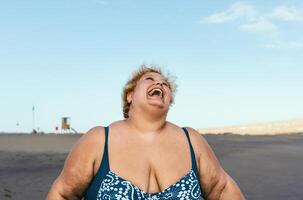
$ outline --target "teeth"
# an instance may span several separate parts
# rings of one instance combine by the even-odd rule
[[[159,95],[157,95],[162,97],[163,95],[163,93],[161,89],[157,88],[154,89],[152,89],[148,94],[151,96],[156,95],[158,94],[154,94],[159,92]]]

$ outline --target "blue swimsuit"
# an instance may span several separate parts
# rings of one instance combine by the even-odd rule
[[[140,200],[163,200],[161,199],[170,200],[203,200],[203,194],[202,189],[200,185],[199,178],[199,174],[197,169],[195,156],[193,148],[187,130],[183,128],[188,140],[190,148],[192,164],[192,169],[177,182],[162,191],[155,193],[148,193],[142,190],[128,181],[119,176],[110,170],[109,166],[108,153],[108,127],[105,127],[105,141],[103,158],[99,169],[96,175],[91,182],[85,193],[84,200]]]

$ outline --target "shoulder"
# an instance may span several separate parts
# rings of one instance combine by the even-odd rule
[[[74,149],[80,146],[82,150],[83,150],[87,149],[85,148],[92,149],[101,143],[105,140],[104,127],[100,126],[97,126],[90,129],[80,138],[76,144],[75,143]],[[91,152],[93,152],[92,150]],[[83,149],[84,148],[86,149]]]
[[[196,155],[197,154],[202,150],[205,145],[207,145],[207,143],[203,136],[198,131],[191,127],[181,127],[173,123],[169,122],[167,122],[168,126],[171,128],[170,131],[175,131],[179,130],[179,131],[183,128],[185,128],[187,131],[189,135],[190,140],[194,149]]]
[[[68,158],[75,158],[77,159],[82,158],[94,162],[96,158],[100,152],[100,148],[103,152],[103,149],[99,146],[103,146],[105,140],[104,127],[100,126],[97,126],[90,129],[82,136],[81,137],[73,147],[69,154]]]
[[[87,139],[100,136],[100,135],[104,135],[102,133],[106,132],[105,131],[104,127],[102,126],[96,126],[92,128],[87,131],[83,136],[83,138],[87,138]]]
[[[51,190],[50,195],[55,192],[60,193],[61,195],[70,199],[74,199],[82,196],[85,190],[94,176],[94,164],[101,149],[103,152],[103,148],[100,148],[100,143],[105,143],[101,140],[104,140],[104,128],[99,126],[91,129],[80,138],[73,147],[69,153],[65,161],[64,166],[60,174],[54,182]]]
[[[216,196],[221,193],[226,183],[228,176],[220,164],[220,163],[212,149],[203,136],[194,129],[186,127],[190,135],[194,148],[196,147],[197,153],[199,156],[199,161],[198,165],[199,167],[199,171],[200,181],[205,192],[206,196]]]
[[[198,156],[198,162],[199,170],[200,174],[204,180],[203,182],[205,182],[205,178],[209,177],[213,180],[209,180],[206,182],[210,181],[214,181],[217,180],[213,177],[215,176],[209,176],[212,174],[216,174],[216,178],[218,178],[222,175],[223,171],[223,170],[214,152],[206,140],[203,136],[203,135],[194,129],[189,127],[186,127],[189,133],[192,144],[195,151]]]
[[[194,149],[197,153],[199,157],[199,164],[200,168],[208,165],[211,164],[217,168],[221,168],[221,167],[219,163],[215,154],[210,146],[207,141],[202,134],[201,134],[196,130],[192,128],[188,127],[185,128],[188,130],[192,144]]]
[[[69,161],[74,161],[76,162],[81,159],[84,159],[81,161],[85,161],[86,165],[89,163],[93,163],[100,154],[100,150],[102,154],[103,150],[102,146],[104,145],[105,137],[104,131],[104,127],[100,126],[96,126],[87,131],[76,143],[73,147],[68,156]]]
[[[90,129],[81,137],[79,141],[84,142],[93,143],[95,141],[99,141],[104,139],[105,137],[105,133],[104,135],[105,129],[103,126],[97,126],[95,127],[94,127]]]
[[[197,164],[198,163],[199,163],[201,151],[207,151],[208,148],[207,147],[208,145],[206,141],[202,135],[198,131],[191,127],[181,127],[177,125],[170,122],[168,122],[168,124],[171,128],[170,131],[177,132],[183,132],[182,128],[183,129],[184,128],[187,130],[189,137],[191,143],[195,154]]]
[[[202,134],[201,134],[195,129],[191,127],[183,127],[188,131],[191,142],[195,152],[198,154],[199,154],[203,151],[207,150],[209,147],[208,143],[207,142],[203,136]]]

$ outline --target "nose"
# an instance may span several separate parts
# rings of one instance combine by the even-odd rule
[[[158,79],[156,85],[164,86],[163,85],[163,81],[159,80]]]

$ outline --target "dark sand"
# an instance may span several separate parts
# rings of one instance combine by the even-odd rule
[[[297,134],[295,135],[263,136],[216,135],[206,135],[205,137],[214,150],[223,167],[234,179],[239,185],[247,199],[256,200],[303,200],[303,135]],[[62,169],[67,153],[81,135],[10,135],[0,134],[0,200],[10,199],[19,200],[29,199],[34,200],[44,199],[53,181]]]

